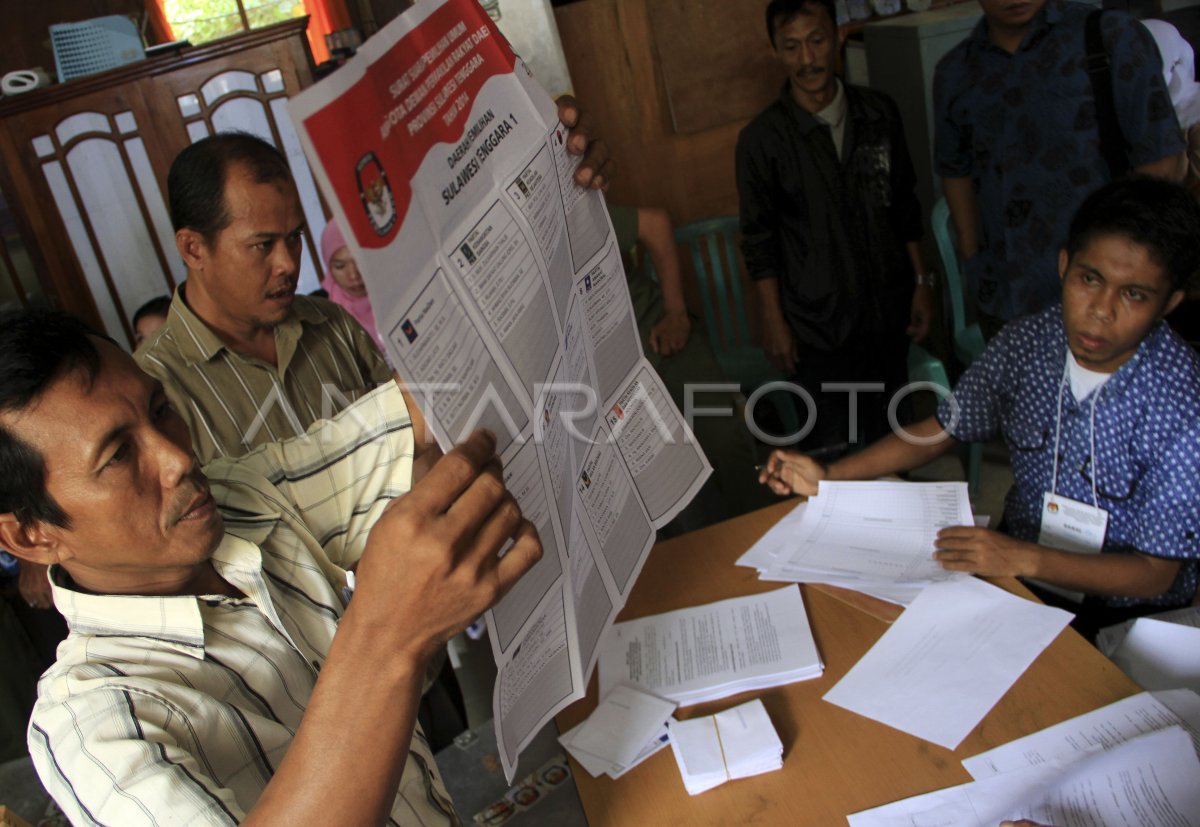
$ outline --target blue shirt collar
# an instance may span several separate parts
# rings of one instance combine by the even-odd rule
[[[1104,387],[1104,395],[1122,394],[1145,359],[1153,359],[1163,346],[1164,337],[1171,335],[1165,320],[1160,320],[1147,334],[1131,357],[1115,371],[1111,378],[1106,381]],[[1061,302],[1057,307],[1057,315],[1058,323],[1055,327],[1055,339],[1045,352],[1048,368],[1061,372],[1064,368],[1068,350],[1067,341],[1062,313]]]
[[[1051,28],[1062,20],[1064,13],[1062,6],[1062,0],[1046,0],[1045,4],[1039,11],[1031,22],[1030,28],[1017,51],[1025,51],[1034,46],[1049,32]],[[972,42],[979,46],[994,50],[1003,54],[1009,54],[993,44],[990,40],[988,34],[988,22],[985,14],[978,22],[969,37]]]

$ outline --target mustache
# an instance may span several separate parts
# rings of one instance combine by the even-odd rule
[[[166,523],[168,527],[174,526],[190,511],[210,496],[210,491],[206,481],[198,480],[192,480],[190,485],[181,490],[168,509]]]

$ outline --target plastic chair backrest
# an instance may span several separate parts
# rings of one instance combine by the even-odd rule
[[[941,259],[943,271],[947,286],[951,303],[953,333],[956,339],[966,325],[965,306],[964,301],[962,279],[958,264],[957,253],[953,241],[949,207],[945,198],[939,198],[932,211],[931,223]]]
[[[956,354],[965,367],[981,354],[984,346],[984,340],[977,324],[968,324],[965,305],[963,278],[959,266],[957,252],[954,245],[950,211],[945,198],[940,198],[934,206],[931,217],[931,224],[940,255],[951,308],[952,334]]]
[[[735,237],[739,229],[738,216],[722,216],[697,221],[677,228],[675,234],[677,241],[689,249],[698,287],[704,319],[712,346],[719,356],[724,352],[754,346],[751,337],[743,292],[740,259]]]

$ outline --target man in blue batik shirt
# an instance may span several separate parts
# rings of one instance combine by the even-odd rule
[[[1059,0],[980,0],[985,16],[966,39],[941,59],[934,78],[935,164],[956,228],[970,289],[982,314],[980,321],[989,337],[1005,321],[1046,308],[1058,299],[1056,256],[1070,217],[1087,194],[1113,177],[1103,155],[1092,86],[1086,65],[1085,22],[1093,7]],[[1127,14],[1108,10],[1101,16],[1101,34],[1110,62],[1113,108],[1126,144],[1125,157],[1132,169],[1178,181],[1184,170],[1184,141],[1162,77],[1160,54],[1146,29]]]
[[[992,576],[1022,576],[1086,595],[1078,609],[1081,632],[1149,612],[1188,604],[1196,592],[1200,526],[1200,358],[1161,320],[1182,300],[1187,282],[1200,268],[1200,206],[1183,187],[1148,176],[1112,182],[1087,198],[1071,223],[1067,244],[1059,256],[1062,304],[1006,325],[931,418],[827,467],[793,452],[774,452],[760,479],[779,493],[815,494],[819,480],[869,479],[921,466],[960,442],[1005,437],[1012,460],[1014,483],[1007,496],[1002,530],[954,526],[938,533],[935,556],[944,568]]]

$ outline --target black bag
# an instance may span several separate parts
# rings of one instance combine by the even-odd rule
[[[1092,85],[1101,150],[1110,171],[1111,180],[1127,175],[1131,168],[1128,159],[1128,145],[1117,117],[1113,93],[1110,59],[1102,37],[1101,21],[1103,10],[1098,9],[1088,14],[1085,24],[1086,66]]]

